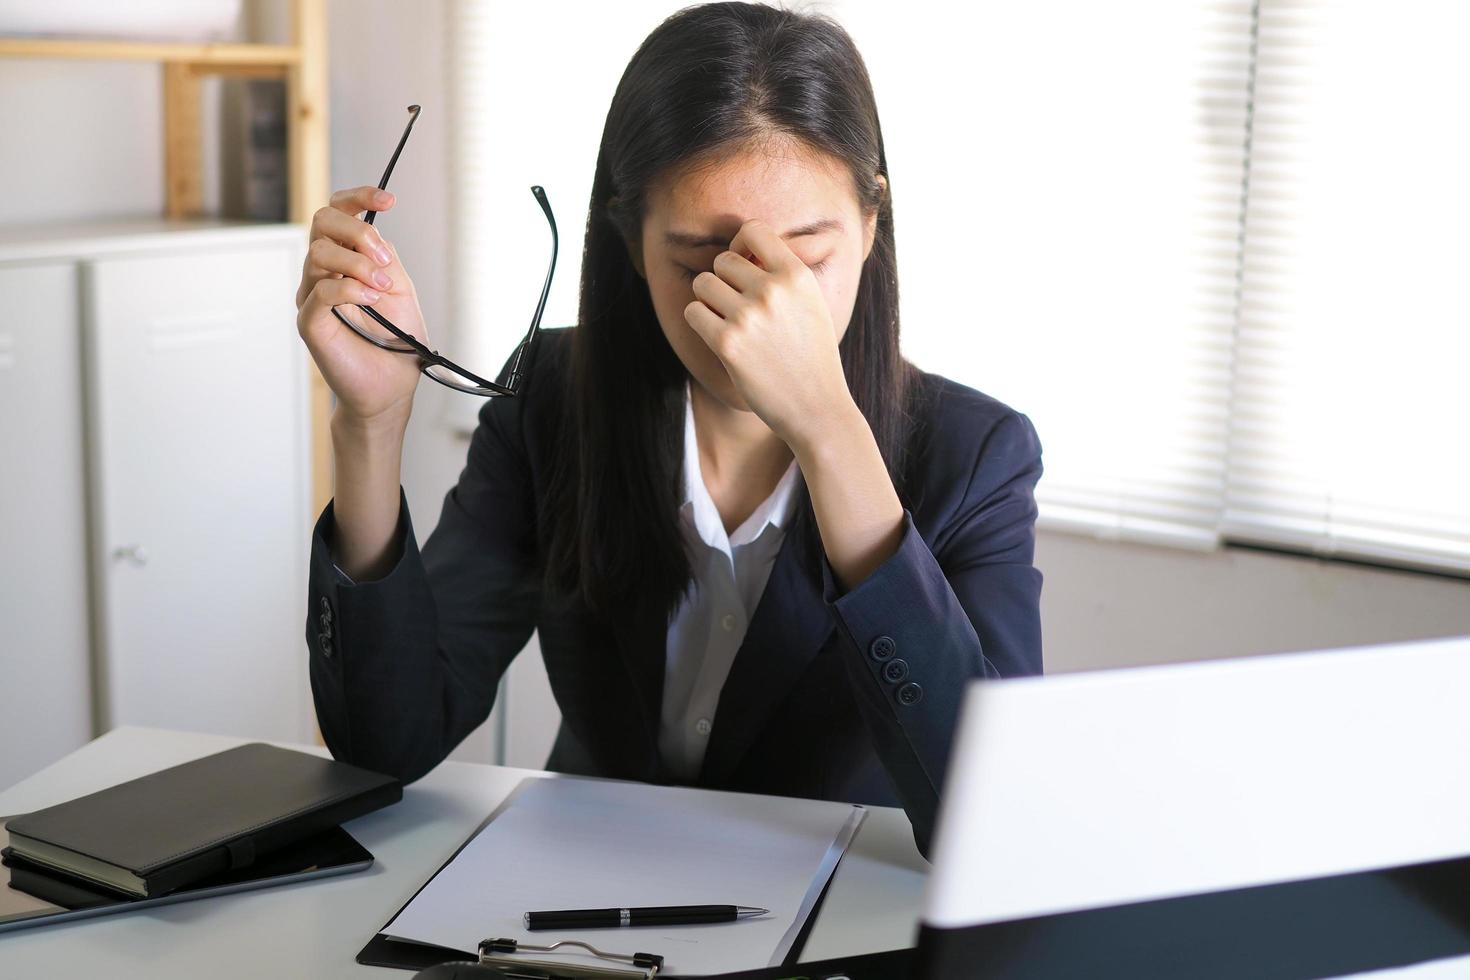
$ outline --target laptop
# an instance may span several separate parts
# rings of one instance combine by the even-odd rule
[[[1470,636],[1444,639],[971,683],[947,772],[916,948],[739,974],[767,980],[954,980],[960,978],[1322,978],[1398,968],[1394,977],[1470,976]]]

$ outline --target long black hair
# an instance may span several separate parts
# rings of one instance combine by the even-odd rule
[[[842,162],[851,173],[864,217],[877,211],[875,240],[861,272],[854,310],[839,350],[850,392],[869,424],[901,499],[914,440],[918,371],[899,354],[898,283],[890,192],[874,175],[889,176],[876,106],[865,64],[848,33],[828,16],[745,2],[713,2],[681,9],[662,22],[640,45],[621,77],[607,114],[593,182],[563,426],[552,465],[545,584],[549,594],[580,600],[596,615],[651,607],[671,617],[691,581],[691,567],[676,520],[681,502],[686,370],[661,330],[646,283],[632,264],[629,244],[641,242],[647,194],[655,180],[694,160],[707,161],[773,136],[791,137]],[[818,541],[809,498],[803,490],[790,533],[800,535],[807,559],[816,560]]]

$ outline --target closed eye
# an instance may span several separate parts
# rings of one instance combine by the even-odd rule
[[[700,271],[709,271],[707,270],[695,270],[681,266],[677,266],[680,270],[680,277],[689,282],[698,275]],[[826,268],[829,261],[827,258],[808,267],[820,275]]]

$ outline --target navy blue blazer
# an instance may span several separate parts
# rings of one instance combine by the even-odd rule
[[[812,569],[788,532],[721,693],[702,767],[693,786],[904,807],[925,857],[966,681],[1041,673],[1040,572],[1033,564],[1036,483],[1042,472],[1040,441],[1029,418],[988,395],[933,374],[923,374],[930,431],[913,477],[898,551],[856,587],[842,594],[825,557]],[[546,769],[661,783],[675,782],[657,752],[668,627],[660,618],[598,623],[579,609],[544,608],[540,588],[541,513],[561,375],[568,369],[572,328],[540,331],[535,375],[520,397],[486,399],[457,483],[445,496],[438,524],[420,551],[401,485],[397,561],[383,579],[353,584],[332,566],[333,502],[320,513],[311,542],[307,625],[310,681],[322,736],[334,757],[411,782],[426,774],[487,717],[504,671],[535,630],[562,720]]]

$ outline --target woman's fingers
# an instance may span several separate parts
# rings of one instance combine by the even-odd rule
[[[716,355],[723,360],[725,343],[722,337],[728,325],[724,319],[714,312],[702,301],[697,300],[685,306],[684,313],[685,319]]]
[[[351,216],[368,211],[382,211],[390,209],[395,199],[391,193],[369,185],[335,191],[329,200],[329,206]]]
[[[712,269],[718,276],[742,294],[750,293],[757,287],[764,273],[761,269],[740,253],[733,251],[726,251],[716,255],[712,263]]]
[[[740,293],[721,277],[711,272],[702,272],[693,279],[692,285],[695,296],[701,300],[711,309],[722,317],[731,317],[735,312],[741,299]]]
[[[335,330],[337,322],[336,317],[320,317],[318,312],[346,304],[368,305],[377,302],[382,295],[353,278],[346,277],[338,279],[327,277],[318,280],[307,295],[298,317],[299,331],[305,339],[314,340],[331,334],[325,333],[315,337],[309,337],[308,332]]]
[[[374,227],[329,205],[319,210],[314,218],[312,229],[312,239],[325,236],[345,246],[356,250],[374,260],[382,267],[392,263],[392,256],[381,233]]]
[[[325,308],[349,303],[363,305],[377,302],[381,297],[381,292],[369,287],[354,279],[345,277],[340,279],[325,278],[319,281],[313,290],[313,299],[322,303]]]
[[[353,276],[365,284],[384,290],[393,288],[394,282],[407,281],[393,251],[377,229],[333,205],[318,209],[313,218],[297,299],[299,309],[316,281],[326,276]],[[333,195],[334,202],[351,192],[340,191]]]
[[[776,274],[789,272],[800,261],[771,227],[758,219],[750,219],[743,224],[732,241],[729,250],[743,256],[745,250],[751,252],[766,271]]]
[[[384,291],[390,290],[393,285],[393,279],[382,265],[359,252],[346,248],[326,236],[313,241],[308,248],[308,260],[314,268],[317,279],[326,274],[338,274],[355,278],[366,286]]]

